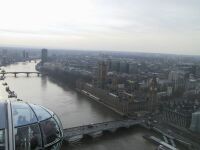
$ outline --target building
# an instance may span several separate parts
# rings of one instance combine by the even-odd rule
[[[185,72],[181,71],[171,71],[168,76],[168,80],[172,82],[174,86],[174,90],[181,89],[185,88]]]
[[[103,61],[101,61],[100,63],[99,61],[98,68],[98,80],[97,78],[98,82],[98,86],[101,88],[105,88],[106,81],[107,77],[107,73],[108,67],[107,63]]]
[[[128,63],[125,61],[120,61],[120,72],[123,73],[129,73],[129,63]]]
[[[184,111],[184,109],[181,111],[176,110],[169,108],[165,107],[162,113],[162,118],[161,118],[164,122],[175,125],[181,127],[187,128],[191,127],[192,130],[193,128],[192,124],[190,127],[191,121],[191,117],[192,113],[190,112]]]
[[[149,98],[150,102],[149,107],[150,107],[150,111],[153,111],[157,108],[158,104],[157,92],[158,88],[157,87],[158,85],[156,76],[155,76],[150,80],[149,89]]]
[[[46,49],[42,49],[41,52],[41,60],[42,64],[48,61],[48,50]]]
[[[132,62],[130,63],[129,64],[129,71],[127,71],[131,74],[135,74],[138,73],[138,64],[136,62]]]
[[[4,65],[8,64],[8,60],[7,56],[3,56],[1,64]]]
[[[111,71],[114,71],[119,72],[120,70],[120,61],[118,60],[112,60],[111,63]]]
[[[192,114],[192,119],[191,123],[190,128],[193,132],[197,132],[200,133],[200,111],[198,111]]]
[[[111,66],[112,68],[112,63],[111,59],[108,59],[107,61],[108,67],[108,71],[111,71],[112,70]]]
[[[25,49],[22,53],[23,60],[24,59],[26,59],[26,53]]]
[[[23,60],[25,60],[29,58],[29,53],[28,52],[24,50],[22,53]]]

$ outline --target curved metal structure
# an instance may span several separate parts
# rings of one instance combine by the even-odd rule
[[[4,101],[0,103],[0,150],[28,150],[51,149],[59,149],[61,146],[63,138],[63,130],[62,125],[58,117],[51,111],[41,106],[32,104],[26,103],[22,101]]]

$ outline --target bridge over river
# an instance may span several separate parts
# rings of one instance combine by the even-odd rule
[[[100,123],[85,125],[71,128],[65,129],[64,130],[64,137],[65,141],[70,142],[81,140],[84,136],[88,136],[95,137],[100,135],[104,132],[113,132],[120,128],[128,128],[133,126],[136,125],[140,124],[144,122],[144,120],[136,120],[129,119],[125,120],[122,120],[112,121]]]
[[[0,75],[6,76],[4,75],[9,74],[13,74],[16,78],[17,76],[17,74],[26,74],[27,76],[28,78],[30,74],[37,74],[37,76],[41,75],[41,72],[36,72],[38,71],[32,72],[22,72],[24,71],[20,72],[2,72],[4,71],[0,72]]]

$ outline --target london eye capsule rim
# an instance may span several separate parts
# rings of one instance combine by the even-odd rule
[[[39,128],[39,132],[41,140],[41,148],[46,148],[62,142],[63,138],[63,129],[62,124],[59,118],[55,113],[48,109],[40,105],[38,105],[22,101],[12,100],[0,100],[0,148],[1,146],[6,150],[15,150],[15,147],[16,135],[14,130],[17,129],[24,127],[30,127],[34,125],[38,126]],[[36,119],[32,122],[27,122],[23,124],[18,125],[15,124],[16,120],[14,118],[13,106],[14,104],[27,106]],[[54,123],[55,121],[56,128],[57,126],[59,136],[53,141],[49,143],[45,143],[43,139],[47,137],[44,137],[43,133],[43,129],[40,125],[46,121],[51,121],[49,120],[53,120]],[[42,110],[46,113],[48,117],[44,117],[44,118],[40,120],[36,111],[33,107],[35,106],[41,109]]]

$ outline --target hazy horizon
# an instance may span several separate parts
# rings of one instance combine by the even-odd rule
[[[157,53],[195,55],[200,55],[200,17],[200,1],[196,0],[170,0],[168,1],[152,0],[153,1],[145,0],[138,1],[134,0],[83,0],[85,1],[77,0],[70,1],[62,0],[41,0],[22,0],[16,1],[8,0],[6,1],[0,0],[0,46],[5,47],[28,47],[53,49],[88,50],[93,50],[134,52]]]

